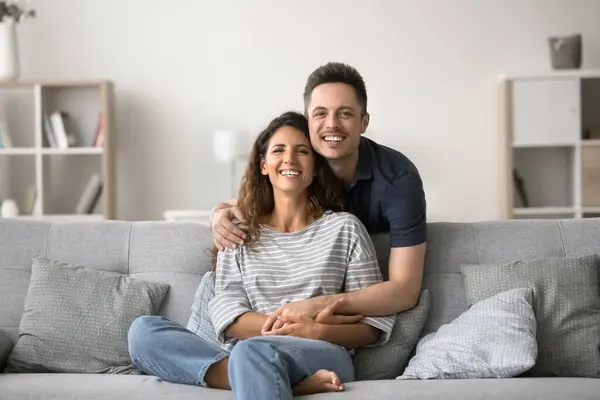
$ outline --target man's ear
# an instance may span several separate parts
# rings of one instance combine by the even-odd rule
[[[361,125],[362,123],[361,130],[361,134],[362,134],[367,130],[370,120],[370,115],[369,113],[365,113],[362,118]]]

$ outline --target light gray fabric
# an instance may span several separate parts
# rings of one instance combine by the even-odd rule
[[[537,320],[538,359],[531,371],[533,376],[544,377],[591,377],[600,378],[600,302],[598,264],[598,256],[594,254],[577,258],[547,258],[524,261],[517,261],[505,264],[492,264],[463,266],[463,271],[468,304],[472,304],[506,290],[527,286],[534,290],[534,308]]]
[[[170,288],[166,299],[159,310],[159,314],[181,325],[185,325],[189,317],[194,294],[204,274],[211,269],[211,256],[210,251],[213,245],[211,232],[207,227],[194,223],[179,223],[151,222],[134,222],[131,226],[129,265],[128,274],[133,277],[149,281],[156,281],[169,284]]]
[[[7,334],[12,341],[16,341],[19,323],[23,312],[24,303],[29,283],[32,255],[37,254],[44,254],[45,250],[47,237],[50,225],[39,221],[28,221],[4,219],[0,219],[0,332]]]
[[[396,379],[458,379],[481,378],[506,378],[519,376],[534,366],[537,354],[536,331],[536,320],[532,305],[533,299],[533,289],[514,289],[498,294],[475,303],[472,307],[451,323],[441,326],[439,330],[426,336],[417,343],[416,354],[411,359],[403,374]]]
[[[127,332],[134,319],[140,316],[156,314],[168,291],[168,285],[159,283],[142,281],[111,272],[98,271],[78,265],[35,257],[33,261],[31,281],[25,302],[25,310],[20,325],[20,336],[7,362],[6,372],[61,372],[84,373],[130,373],[135,370],[129,356],[127,341]]]
[[[402,373],[416,344],[426,320],[430,305],[430,292],[422,289],[417,305],[411,309],[397,314],[397,318],[388,343],[382,346],[372,347],[365,347],[356,349],[353,358],[355,369],[355,379],[363,380],[393,379]]]
[[[9,338],[7,334],[0,331],[0,372],[4,369],[6,362],[11,351],[13,346],[13,341]]]
[[[335,399],[352,400],[504,400],[596,400],[600,391],[600,380],[585,378],[509,378],[505,379],[406,381],[391,380],[345,383],[345,392],[298,397],[299,400]],[[30,400],[49,399],[74,400],[234,400],[231,391],[207,389],[195,386],[174,384],[163,381],[151,376],[66,374],[0,374],[0,399],[5,400]]]
[[[30,277],[32,255],[54,254],[57,259],[83,264],[93,269],[102,269],[102,265],[114,265],[109,269],[140,279],[163,282],[171,286],[159,314],[185,326],[193,299],[203,274],[210,269],[211,238],[209,229],[199,224],[183,223],[111,221],[95,222],[58,222],[0,219],[0,331],[7,333],[12,340],[16,339]],[[431,309],[422,335],[435,331],[443,324],[450,322],[467,310],[467,306],[460,266],[464,264],[503,263],[521,259],[557,256],[575,257],[600,251],[600,218],[558,221],[550,220],[526,221],[521,220],[466,223],[441,222],[428,224],[427,253],[423,287],[431,290]],[[518,379],[481,380],[385,381],[350,383],[343,394],[309,396],[304,398],[391,399],[544,399],[595,399],[600,391],[600,379]],[[200,397],[195,390],[183,395],[181,390],[174,392],[170,384],[145,376],[35,374],[25,375],[0,374],[0,387],[7,398],[27,399],[42,398],[80,399],[121,398],[127,399],[210,398],[232,398],[228,392],[203,390]],[[372,236],[384,278],[388,278],[389,235],[383,233]],[[102,251],[95,252],[95,246],[102,246]]]
[[[192,305],[190,316],[186,328],[214,346],[221,349],[229,355],[234,346],[234,343],[224,343],[217,338],[216,331],[211,319],[209,305],[215,294],[215,283],[216,275],[213,271],[209,271],[203,277],[194,297],[194,301]]]

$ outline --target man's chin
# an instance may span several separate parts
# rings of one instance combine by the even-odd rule
[[[340,161],[346,158],[349,156],[348,151],[344,151],[335,149],[322,149],[324,150],[319,152],[323,157],[329,161]]]

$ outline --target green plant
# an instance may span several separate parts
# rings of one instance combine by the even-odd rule
[[[22,1],[20,0],[5,1],[3,0],[0,3],[0,22],[7,22],[11,21],[16,22],[22,22],[27,18],[31,18],[35,17],[36,13],[34,9],[30,8],[28,4],[30,2],[27,0]]]

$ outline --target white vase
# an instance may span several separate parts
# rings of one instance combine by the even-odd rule
[[[7,81],[17,79],[20,75],[20,66],[16,32],[16,24],[13,22],[4,22],[0,24],[0,81]]]
[[[5,199],[2,203],[0,209],[0,217],[3,218],[13,218],[18,216],[19,214],[19,210],[17,205],[15,201],[11,199]]]

